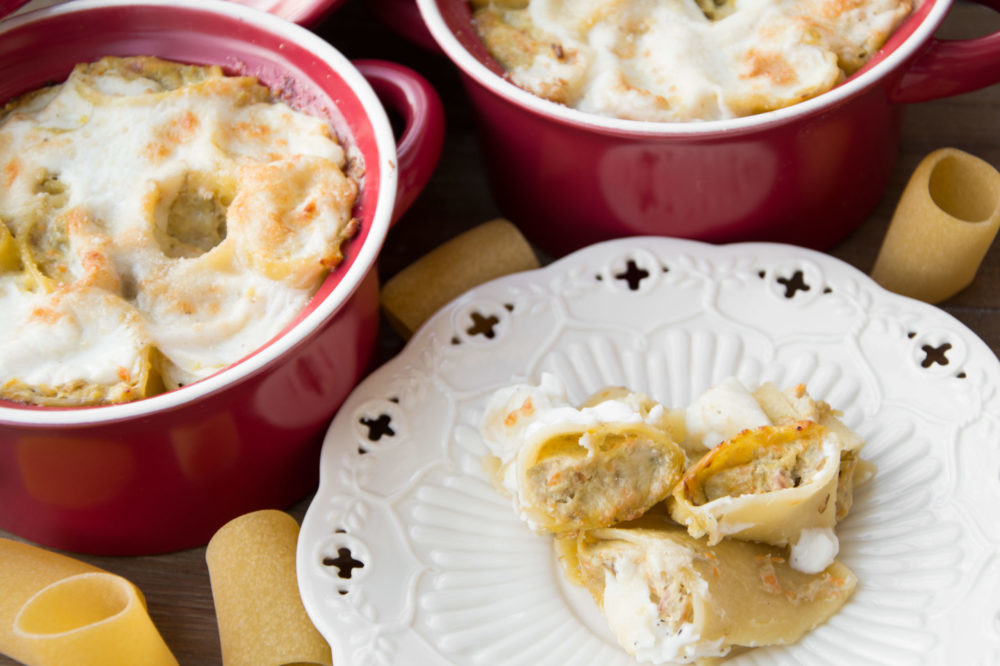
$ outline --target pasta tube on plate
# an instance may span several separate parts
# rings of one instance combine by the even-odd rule
[[[783,393],[767,383],[751,394],[729,379],[723,388],[712,388],[689,409],[688,442],[693,433],[705,443],[715,439],[720,431],[727,437],[691,466],[672,492],[667,504],[671,516],[695,537],[707,536],[710,544],[716,544],[725,536],[780,546],[791,545],[790,559],[792,567],[811,574],[823,570],[835,557],[840,546],[832,527],[849,511],[861,440],[839,421],[828,404],[814,401],[801,385]],[[697,430],[689,425],[700,420],[708,426]],[[729,394],[735,407],[727,412]]]
[[[645,395],[614,387],[597,392],[579,407],[570,406],[563,386],[556,377],[545,373],[538,385],[520,384],[502,389],[492,396],[486,410],[481,431],[491,454],[487,459],[487,469],[497,488],[511,496],[516,513],[535,531],[556,533],[611,525],[636,518],[665,498],[682,474],[686,455],[670,434],[671,412]]]
[[[655,663],[686,663],[699,659],[724,656],[735,646],[757,646],[792,643],[836,613],[854,591],[857,579],[849,569],[836,561],[814,575],[797,571],[788,564],[781,550],[768,545],[728,539],[713,545],[656,516],[648,516],[631,524],[558,536],[555,542],[560,562],[570,580],[587,587],[622,647],[641,661]]]

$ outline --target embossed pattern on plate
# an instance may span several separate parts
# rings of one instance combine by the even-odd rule
[[[732,665],[1000,664],[1000,361],[975,334],[942,310],[885,291],[855,268],[819,252],[775,244],[712,245],[664,238],[633,238],[594,245],[538,270],[499,279],[465,293],[434,316],[396,357],[359,385],[332,422],[322,451],[320,488],[303,521],[298,550],[298,580],[307,612],[334,649],[336,666],[443,665],[627,666],[636,662],[616,644],[588,594],[561,579],[548,537],[534,535],[516,518],[509,502],[493,490],[480,467],[485,448],[477,429],[486,399],[499,387],[551,371],[563,378],[573,402],[606,385],[627,385],[671,406],[684,406],[717,381],[734,374],[750,386],[769,380],[781,387],[803,382],[814,397],[829,401],[867,442],[863,455],[879,467],[874,479],[857,490],[853,511],[841,527],[841,560],[858,574],[859,589],[840,613],[795,645],[754,649],[731,660]]]

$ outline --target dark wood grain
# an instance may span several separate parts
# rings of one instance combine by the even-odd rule
[[[446,107],[448,131],[441,162],[427,188],[404,218],[391,231],[380,258],[379,271],[384,280],[434,247],[462,231],[499,215],[486,182],[475,140],[473,118],[452,65],[441,56],[422,50],[377,24],[362,0],[352,0],[315,30],[352,59],[379,58],[403,63],[422,73],[438,90]],[[1000,85],[945,100],[914,105],[908,109],[903,130],[901,153],[889,187],[879,207],[858,230],[829,252],[866,272],[870,270],[898,198],[912,170],[929,151],[946,146],[958,147],[1000,167]],[[201,665],[221,664],[218,634],[203,547],[170,554],[129,558],[84,556],[80,558],[130,579],[145,592],[151,616],[181,664]],[[981,336],[996,354],[1000,349],[1000,243],[990,250],[972,286],[943,304],[943,308]],[[938,35],[949,38],[975,36],[1000,27],[997,14],[972,3],[958,2]],[[401,348],[403,342],[384,325],[380,341],[381,361],[387,360]],[[288,510],[301,521],[310,500],[308,496]],[[12,661],[0,655],[0,665]]]

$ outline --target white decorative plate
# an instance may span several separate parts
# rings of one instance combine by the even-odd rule
[[[818,252],[774,244],[713,245],[660,238],[633,238],[595,245],[538,270],[505,277],[469,291],[434,316],[396,357],[360,384],[335,417],[323,445],[320,488],[303,521],[298,550],[298,578],[306,610],[332,646],[336,666],[401,665],[623,666],[636,663],[615,642],[586,591],[563,583],[548,538],[530,533],[480,470],[485,447],[477,430],[485,400],[499,387],[552,371],[563,379],[573,402],[606,385],[626,385],[671,406],[685,406],[712,384],[732,374],[751,386],[769,379],[781,387],[804,382],[812,395],[842,409],[846,423],[868,441],[863,455],[879,467],[875,479],[858,489],[851,516],[839,526],[842,561],[857,573],[860,587],[842,611],[794,646],[755,649],[732,660],[735,665],[929,664],[1000,665],[1000,362],[983,341],[951,316],[931,306],[889,293],[851,266]]]

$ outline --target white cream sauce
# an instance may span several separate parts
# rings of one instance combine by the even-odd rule
[[[686,409],[686,426],[689,439],[706,448],[712,448],[745,430],[771,425],[771,421],[761,408],[751,392],[736,377],[729,377],[707,390]]]
[[[614,571],[606,570],[603,597],[603,611],[610,627],[621,645],[641,662],[657,664],[672,663],[689,663],[700,658],[723,656],[730,650],[722,645],[722,640],[703,641],[694,623],[686,622],[677,625],[661,620],[659,608],[650,600],[650,584],[643,569],[651,568],[661,574],[652,577],[665,580],[665,571],[675,572],[691,566],[690,558],[685,562],[675,555],[672,563],[649,561],[669,556],[661,551],[647,552],[645,566],[638,566],[632,557],[617,557],[612,564]]]

